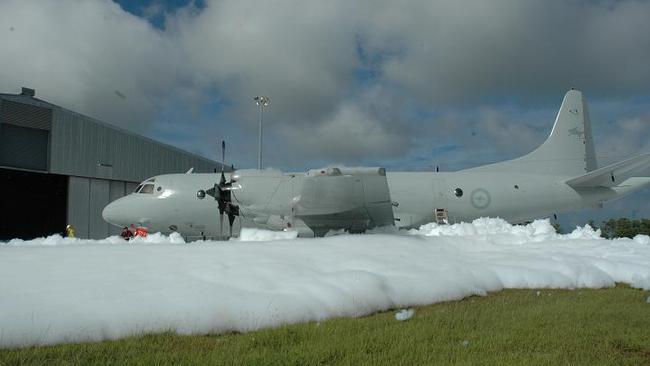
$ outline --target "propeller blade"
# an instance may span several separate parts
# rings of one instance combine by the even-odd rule
[[[235,205],[231,203],[229,206],[229,213],[233,215],[234,216],[239,216],[240,214],[240,210],[239,206]]]
[[[234,205],[230,202],[227,207],[227,211],[228,215],[230,230],[230,237],[232,237],[232,230],[234,222],[236,216],[239,216],[239,206]]]
[[[220,240],[223,236],[223,214],[220,214],[220,232],[219,238]]]
[[[226,185],[226,181],[224,172],[222,171],[224,170],[222,170],[220,179],[219,184],[220,187]]]
[[[233,225],[235,217],[234,215],[228,215],[229,221],[229,237],[232,237]]]

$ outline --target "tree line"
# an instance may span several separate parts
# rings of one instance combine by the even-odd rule
[[[650,219],[636,219],[632,220],[627,218],[620,218],[616,219],[611,219],[607,221],[603,221],[600,226],[589,220],[589,225],[595,229],[600,228],[602,236],[609,239],[619,237],[625,237],[632,238],[639,234],[650,235]]]

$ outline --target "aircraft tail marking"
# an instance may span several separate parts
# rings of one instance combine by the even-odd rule
[[[619,186],[630,178],[634,177],[637,173],[650,167],[650,154],[642,154],[626,160],[603,167],[592,171],[586,174],[567,180],[566,183],[573,188],[611,187]]]

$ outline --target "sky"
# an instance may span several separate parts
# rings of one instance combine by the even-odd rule
[[[150,333],[173,332],[181,334],[217,334],[252,331],[291,323],[318,322],[327,318],[354,317],[394,309],[398,319],[399,309],[485,294],[506,288],[531,289],[531,296],[551,296],[547,288],[575,289],[612,287],[621,282],[639,289],[638,304],[644,313],[650,288],[650,238],[646,235],[610,240],[600,238],[600,232],[586,226],[565,235],[557,235],[549,220],[538,220],[526,226],[513,226],[502,220],[482,218],[470,223],[447,225],[428,224],[417,230],[354,235],[342,235],[313,239],[290,237],[286,233],[244,228],[239,241],[185,243],[177,232],[167,237],[157,233],[128,242],[116,236],[100,240],[65,238],[58,235],[26,241],[15,239],[0,245],[0,349],[49,344],[103,341]]]
[[[33,87],[40,98],[118,126],[213,159],[220,159],[220,140],[228,141],[227,161],[240,168],[256,167],[259,111],[252,98],[263,94],[272,100],[264,112],[264,166],[296,171],[332,164],[383,166],[390,170],[457,170],[515,157],[532,150],[546,139],[565,92],[572,86],[583,91],[589,102],[597,157],[601,166],[650,149],[650,21],[650,1],[567,0],[554,2],[526,0],[464,1],[428,0],[400,2],[380,0],[306,2],[293,0],[262,1],[206,0],[87,0],[3,0],[0,4],[0,92],[19,92],[21,86]],[[561,216],[568,227],[589,219],[599,220],[611,217],[650,217],[650,189],[609,205],[604,209]]]

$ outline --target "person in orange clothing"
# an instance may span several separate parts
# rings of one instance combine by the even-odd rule
[[[146,227],[139,226],[136,228],[135,235],[135,236],[146,237],[148,233],[148,232]]]

